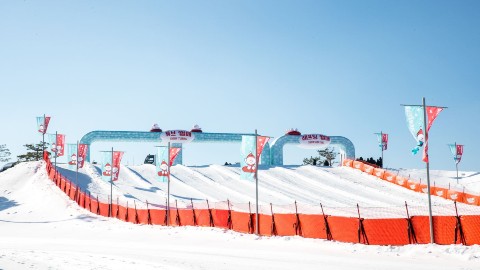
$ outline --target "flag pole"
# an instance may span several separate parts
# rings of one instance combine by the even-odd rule
[[[79,158],[78,160],[78,154],[79,142],[77,139],[76,152],[76,174],[75,181],[76,189],[74,198],[77,199],[77,194],[78,194],[77,192],[79,187],[78,182],[78,171],[79,167],[78,162]]]
[[[167,183],[167,207],[166,211],[167,219],[167,226],[171,225],[170,224],[170,168],[170,142],[168,142],[167,147],[167,153],[168,151],[167,160],[168,164]]]
[[[44,129],[42,132],[42,155],[43,157],[43,153],[45,150],[45,141],[44,136],[46,131],[45,126],[45,119],[46,115],[44,113],[43,117],[43,121]]]
[[[256,192],[256,235],[259,235],[259,212],[258,187],[258,162],[259,160],[257,150],[257,131],[255,128],[255,141],[254,145],[256,161],[255,174]]]
[[[457,145],[455,141],[455,155],[456,171],[456,180],[457,184],[459,183],[458,170],[458,165],[459,161],[458,163],[457,152]]]
[[[384,168],[384,147],[383,136],[383,132],[381,131],[380,133],[381,137],[380,135],[381,143],[381,150],[382,166],[380,167]]]
[[[433,244],[434,242],[434,238],[433,221],[432,214],[431,193],[430,178],[429,171],[429,167],[428,150],[427,146],[428,140],[427,119],[426,106],[425,97],[423,97],[423,102],[424,124],[423,126],[424,130],[424,144],[425,154],[427,158],[426,164],[427,178],[428,203],[429,212],[429,216],[430,238],[430,243]]]
[[[111,189],[110,190],[110,209],[109,216],[112,217],[113,215],[112,206],[113,208],[112,196],[113,198],[113,179],[114,157],[114,150],[112,146],[111,153],[111,166],[112,168],[110,178]]]

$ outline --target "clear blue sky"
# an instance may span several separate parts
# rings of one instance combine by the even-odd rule
[[[164,129],[189,129],[197,123],[207,132],[252,132],[257,128],[259,133],[279,137],[289,128],[298,128],[301,132],[345,136],[355,144],[357,157],[380,156],[374,132],[382,131],[390,134],[390,145],[384,156],[387,167],[423,168],[420,156],[412,157],[409,150],[416,144],[407,128],[402,104],[420,104],[423,96],[428,104],[450,107],[441,113],[431,130],[430,149],[431,168],[436,169],[455,169],[447,144],[455,142],[466,145],[460,169],[479,171],[480,97],[478,90],[480,83],[480,1],[159,1],[0,1],[0,82],[3,122],[0,143],[7,144],[15,156],[24,152],[23,144],[40,141],[34,118],[45,113],[52,116],[50,132],[66,133],[68,142],[75,142],[91,130],[148,130],[154,122]],[[203,164],[239,161],[239,145],[191,145],[186,146],[184,159],[187,164]],[[127,150],[125,161],[137,163],[154,150],[151,145],[115,145],[115,149]],[[314,153],[293,147],[286,147],[286,163],[294,164]],[[98,145],[93,149],[95,153],[111,145]]]

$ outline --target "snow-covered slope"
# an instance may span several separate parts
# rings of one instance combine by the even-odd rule
[[[320,266],[327,269],[433,269],[477,269],[480,262],[480,248],[476,246],[463,246],[411,245],[402,247],[357,245],[294,237],[260,237],[212,228],[147,226],[137,225],[94,215],[79,207],[62,193],[46,176],[44,165],[38,162],[20,164],[0,174],[0,269],[214,269],[316,269]],[[133,191],[142,190],[138,195],[148,194],[149,169],[139,165],[123,176],[137,175],[138,179],[125,180],[123,188],[119,179],[117,194],[126,187]],[[237,169],[211,166],[212,168],[178,168],[189,173],[200,171],[204,174],[234,175]],[[78,180],[81,185],[103,192],[105,187],[94,178],[87,177],[84,170]],[[190,190],[181,181],[179,176],[177,188],[186,194],[199,191],[200,187]],[[295,171],[307,171],[319,174],[316,168],[286,168]],[[205,195],[216,197],[221,192],[204,189]],[[282,187],[269,193],[274,195],[287,187]],[[271,173],[271,177],[283,171],[275,169]],[[269,184],[287,181],[283,178]],[[163,183],[153,183],[157,187],[162,188]],[[161,191],[155,190],[156,195],[162,195]],[[199,176],[198,181],[208,181]]]
[[[261,212],[270,213],[270,202],[274,205],[275,212],[294,212],[294,201],[298,202],[299,211],[305,213],[320,213],[320,202],[329,214],[353,216],[357,216],[356,205],[360,205],[364,217],[405,217],[405,202],[410,206],[413,215],[427,215],[427,195],[414,192],[353,169],[344,167],[288,166],[280,167],[262,167],[259,171],[259,201]],[[249,203],[255,203],[255,183],[239,179],[240,168],[236,166],[211,165],[205,166],[189,166],[177,165],[172,167],[171,185],[170,187],[172,203],[176,203],[180,207],[185,207],[193,203],[203,203],[207,199],[211,203],[231,201],[234,209],[246,211]],[[135,199],[140,204],[148,201],[151,205],[162,206],[166,204],[167,184],[157,180],[154,165],[145,164],[134,166],[122,166],[119,179],[113,186],[113,199],[124,205],[127,200]],[[107,201],[110,193],[110,184],[101,180],[99,167],[88,164],[80,172],[78,179],[79,185],[93,194],[98,194],[101,200]],[[453,213],[452,201],[432,196],[433,205],[442,206],[434,208],[434,214],[444,215]],[[470,213],[479,212],[478,207],[461,205],[461,211]],[[75,173],[63,168],[61,173],[75,180]],[[436,179],[440,178],[436,173]]]

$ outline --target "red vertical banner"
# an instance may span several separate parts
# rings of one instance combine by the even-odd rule
[[[46,134],[48,127],[48,125],[50,121],[50,116],[40,116],[42,117],[37,117],[37,128],[38,132],[42,134]]]
[[[79,144],[78,147],[78,155],[77,160],[78,164],[78,168],[83,168],[85,159],[86,158],[87,148],[88,150],[88,145],[86,144]]]
[[[427,122],[427,133],[429,132],[432,125],[435,120],[439,114],[443,109],[444,108],[431,106],[426,106]],[[423,151],[423,156],[422,160],[425,162],[428,162],[428,135],[424,137],[425,143]]]
[[[388,134],[382,133],[382,139],[381,137],[382,143],[381,141],[382,145],[383,150],[387,150],[388,140]]]
[[[113,162],[112,171],[112,181],[117,181],[119,176],[121,160],[123,156],[124,152],[118,151],[114,151],[113,154],[113,159],[112,164]]]
[[[258,160],[264,148],[264,147],[269,140],[269,137],[265,136],[257,136],[257,147],[256,152],[257,160]]]
[[[181,149],[182,148],[175,147],[174,148],[170,148],[170,159],[169,163],[171,167],[172,166],[175,159],[179,153]]]
[[[463,154],[463,147],[465,146],[461,145],[456,145],[456,153],[455,160],[457,164],[460,162]]]
[[[65,141],[65,135],[63,134],[57,134],[56,137],[56,150],[57,157],[59,157],[64,155]]]

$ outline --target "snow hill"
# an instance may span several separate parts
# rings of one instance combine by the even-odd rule
[[[446,246],[428,245],[411,245],[399,247],[385,246],[370,246],[296,237],[261,237],[213,228],[197,227],[171,227],[144,225],[137,225],[95,215],[79,207],[62,192],[47,178],[44,162],[22,163],[0,174],[0,269],[243,269],[316,269],[321,266],[327,269],[477,269],[480,262],[480,247],[455,245]],[[344,168],[285,167],[263,169],[260,175],[262,203],[290,204],[295,199],[305,204],[315,204],[321,201],[330,207],[345,207],[355,203],[389,207],[401,204],[406,200],[413,204],[423,204],[425,200],[416,194],[374,179],[359,172]],[[172,193],[180,201],[188,205],[190,198],[201,200],[208,198],[212,200],[234,199],[240,202],[246,202],[253,199],[252,184],[236,180],[239,168],[212,165],[203,167],[191,167],[177,166],[173,168]],[[148,199],[160,204],[163,200],[165,184],[155,182],[152,167],[145,165],[122,168],[120,179],[114,191],[115,196],[143,201]],[[109,191],[109,185],[100,181],[97,167],[88,164],[81,172],[78,182],[91,191],[106,195]],[[69,177],[76,175],[65,169],[65,174],[70,173]],[[439,199],[436,203],[452,203]]]
[[[379,179],[352,168],[341,167],[291,166],[279,166],[277,167],[262,167],[259,171],[259,203],[261,212],[270,214],[270,203],[272,203],[274,212],[295,212],[295,201],[298,202],[298,211],[304,213],[321,213],[320,202],[328,214],[344,216],[357,216],[357,203],[362,209],[362,217],[405,217],[405,201],[408,205],[412,215],[428,215],[427,209],[428,199],[425,194],[417,193]],[[207,200],[217,208],[225,207],[225,203],[228,199],[235,210],[248,211],[248,202],[255,204],[255,182],[240,180],[240,166],[209,165],[205,166],[190,166],[176,165],[171,168],[172,173],[170,190],[172,206],[188,207],[193,203],[198,207],[204,205]],[[113,198],[125,206],[127,200],[136,200],[138,205],[147,202],[154,206],[162,206],[166,205],[167,183],[159,182],[156,177],[154,165],[143,164],[134,166],[121,166],[119,178],[113,186]],[[109,202],[110,184],[101,179],[101,167],[87,163],[84,168],[80,169],[77,181],[81,188],[90,192],[101,200]],[[433,204],[440,207],[434,207],[434,215],[454,215],[453,201],[432,196]],[[432,179],[446,185],[448,181],[452,181],[452,189],[456,184],[456,180],[450,178],[451,172],[437,172],[432,173]],[[470,186],[480,184],[480,176],[470,173],[462,173],[470,176],[460,181],[469,181]],[[460,205],[461,213],[480,213],[479,206]],[[67,166],[61,166],[60,173],[72,180],[76,179],[75,172],[68,170]],[[421,179],[421,171],[399,170],[398,174],[405,175],[410,174]]]

